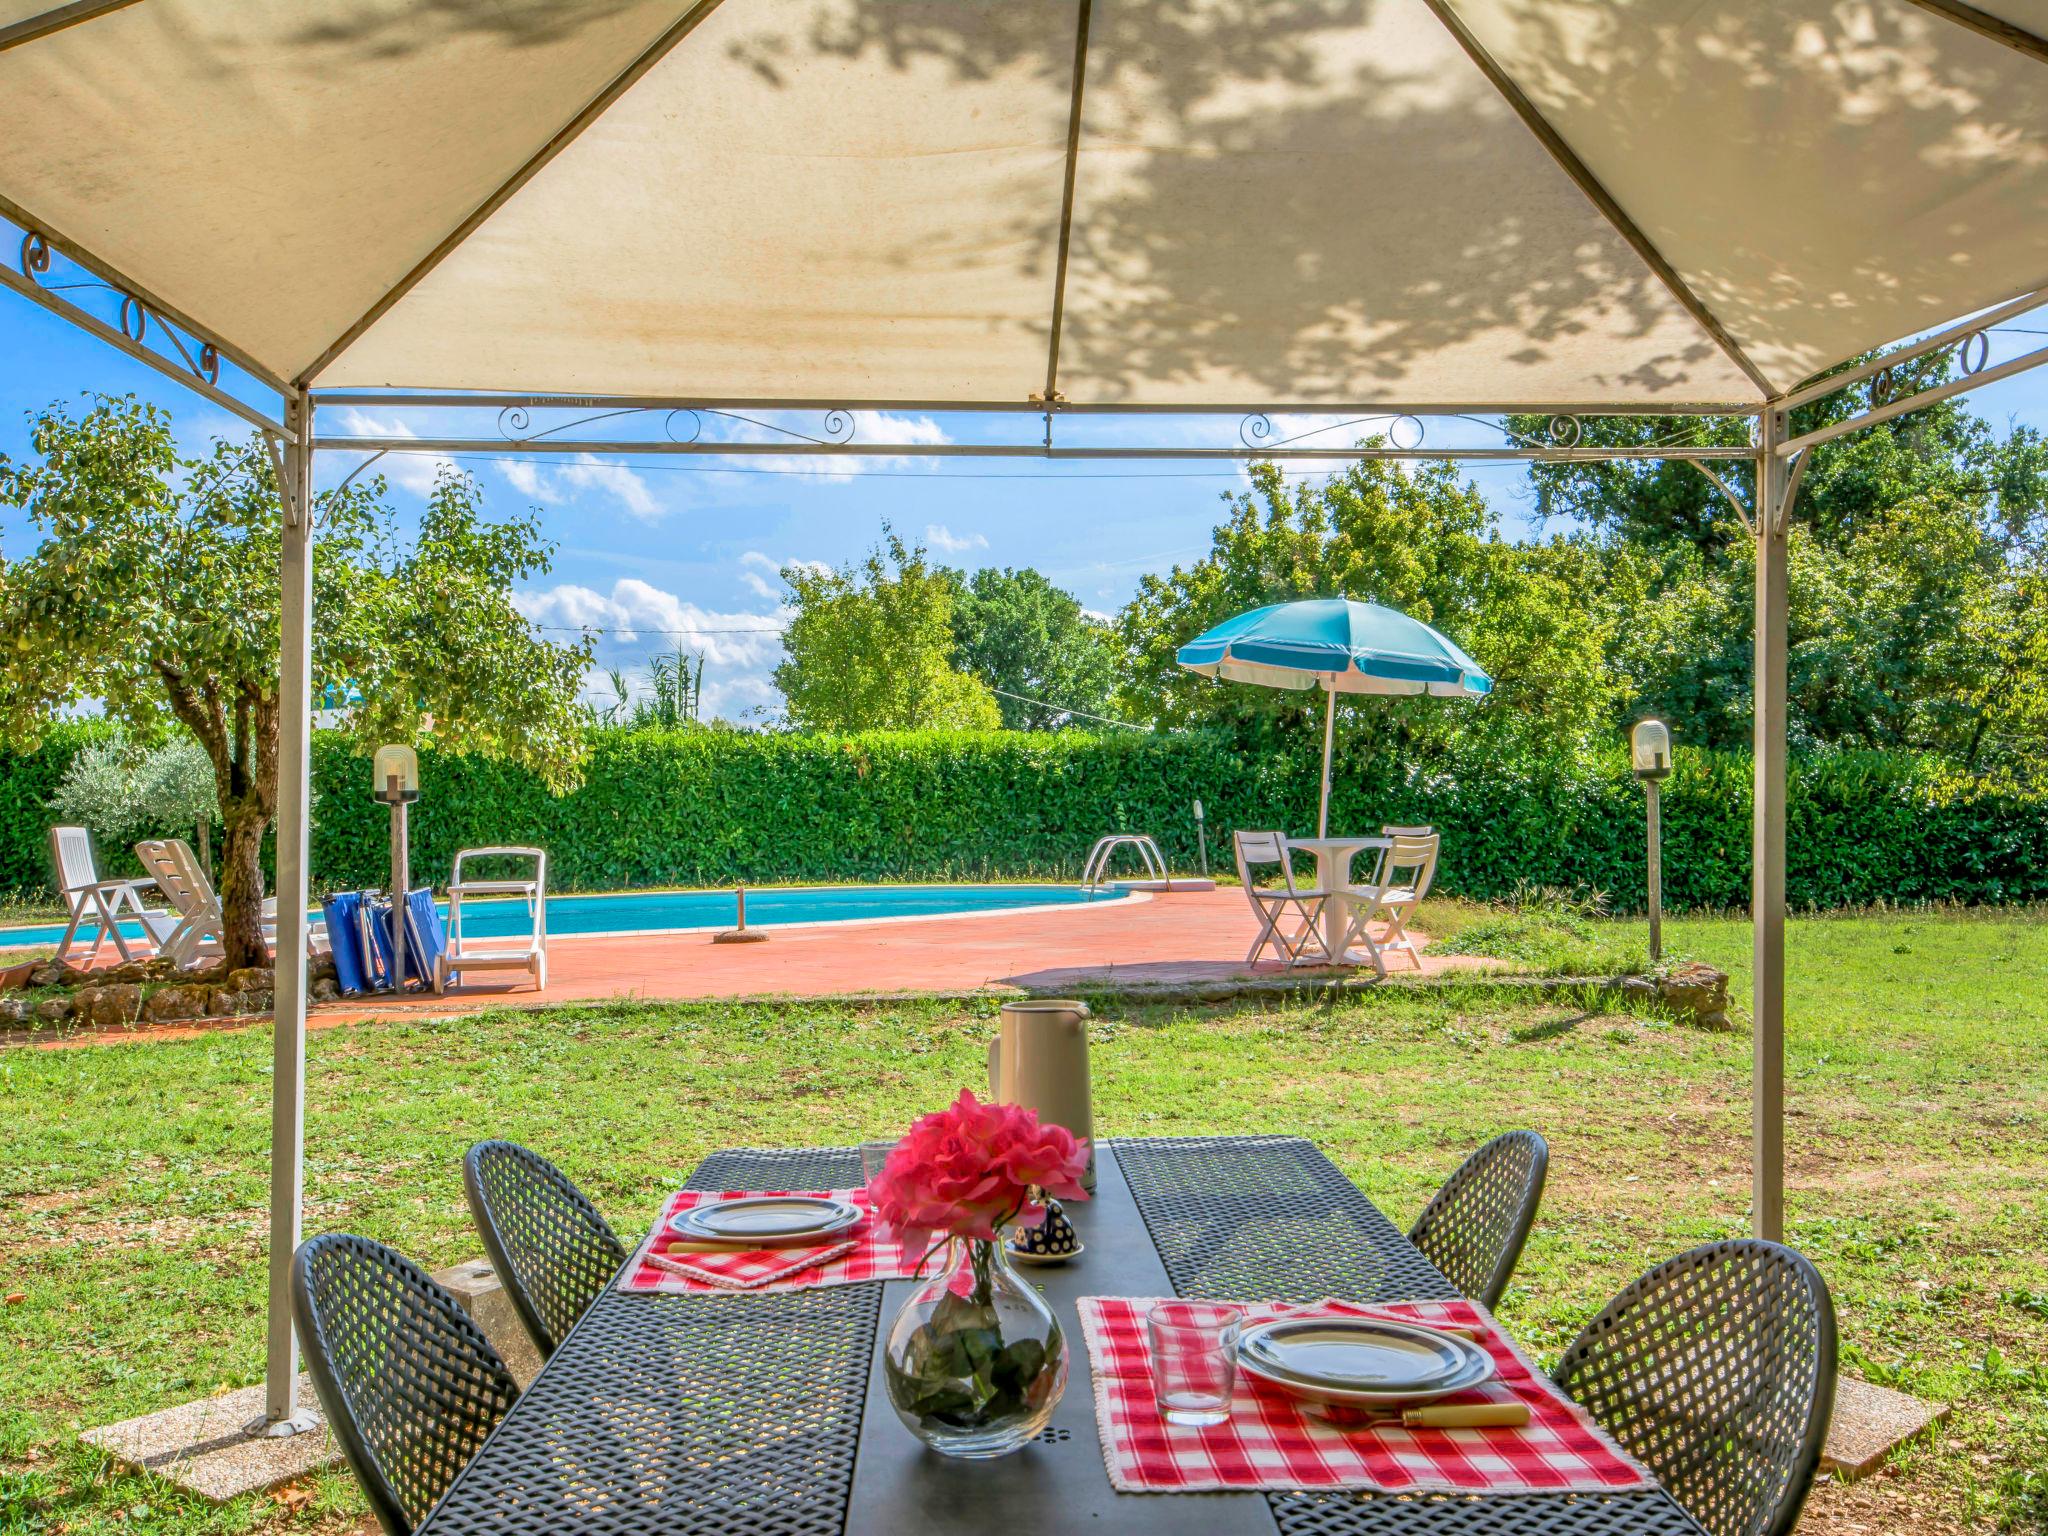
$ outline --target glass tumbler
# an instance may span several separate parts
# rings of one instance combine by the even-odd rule
[[[860,1161],[865,1185],[871,1186],[882,1171],[888,1157],[898,1144],[895,1140],[862,1142],[859,1148]]]
[[[1235,1347],[1244,1316],[1238,1308],[1226,1304],[1189,1301],[1165,1301],[1153,1306],[1147,1317],[1155,1398],[1164,1418],[1174,1425],[1200,1427],[1226,1422],[1236,1379]]]

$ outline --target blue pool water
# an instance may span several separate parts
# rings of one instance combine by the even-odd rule
[[[1069,885],[874,885],[812,888],[750,888],[747,896],[748,926],[761,926],[998,911],[1119,899],[1124,893],[1113,891],[1089,894]],[[650,932],[731,927],[736,914],[733,891],[656,892],[549,897],[548,920],[551,935]],[[465,934],[482,937],[529,932],[523,901],[470,902],[465,908]],[[63,924],[0,929],[0,947],[53,944],[62,936]],[[123,932],[139,938],[140,925],[123,923]],[[80,927],[89,940],[95,924]]]

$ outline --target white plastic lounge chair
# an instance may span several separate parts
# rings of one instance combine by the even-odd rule
[[[1237,832],[1233,835],[1238,875],[1261,927],[1245,961],[1253,964],[1268,945],[1287,966],[1329,963],[1319,923],[1328,892],[1297,886],[1284,838],[1278,832]],[[1253,867],[1278,865],[1282,885],[1276,888],[1261,887]],[[1297,926],[1287,926],[1291,916]]]
[[[203,961],[218,960],[224,953],[222,934],[224,920],[218,896],[188,843],[181,839],[138,842],[135,852],[165,896],[174,916],[162,914],[146,915],[143,920],[158,945],[159,953],[188,969]],[[276,899],[266,896],[262,906],[262,935],[274,950],[276,935]],[[327,944],[324,921],[311,919],[307,929],[307,953],[322,954]]]
[[[1385,976],[1384,952],[1391,949],[1405,950],[1418,972],[1421,968],[1419,952],[1406,931],[1408,923],[1432,884],[1440,849],[1440,838],[1430,827],[1385,827],[1389,845],[1382,851],[1371,885],[1353,887],[1354,909],[1345,943],[1348,950],[1354,943],[1363,946],[1381,978]],[[1376,942],[1368,925],[1377,919],[1386,926]]]
[[[146,840],[135,845],[136,854],[166,898],[172,914],[144,920],[161,953],[182,968],[190,968],[203,960],[217,960],[225,953],[222,940],[223,917],[218,897],[189,844],[181,839]],[[263,911],[265,940],[275,942],[274,898],[266,898]]]
[[[53,826],[48,835],[59,888],[68,909],[69,920],[54,957],[60,962],[67,960],[82,920],[95,917],[98,927],[86,958],[89,965],[105,944],[112,941],[123,962],[136,958],[119,926],[120,914],[126,909],[149,931],[150,918],[166,915],[146,908],[140,894],[157,883],[149,878],[104,880],[99,877],[93,843],[88,829],[82,826]]]
[[[443,993],[459,973],[480,970],[525,970],[533,976],[537,988],[544,989],[547,981],[546,854],[542,848],[503,846],[466,849],[457,853],[451,874],[446,948],[437,959],[433,981],[436,993]],[[463,905],[466,898],[523,896],[530,918],[530,934],[484,938],[463,936]],[[531,879],[464,880],[464,861],[496,857],[531,859],[535,869]]]

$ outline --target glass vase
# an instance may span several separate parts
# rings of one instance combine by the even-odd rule
[[[965,1459],[987,1459],[1014,1452],[1041,1432],[1061,1396],[1068,1374],[1067,1346],[1056,1316],[1041,1296],[1014,1272],[999,1242],[956,1239],[940,1258],[938,1273],[923,1283],[904,1304],[891,1327],[886,1350],[886,1374],[891,1403],[911,1433],[939,1453]]]

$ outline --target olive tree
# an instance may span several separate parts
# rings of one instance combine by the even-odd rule
[[[166,414],[132,398],[93,397],[82,415],[53,406],[32,424],[36,462],[0,461],[0,501],[24,509],[42,541],[21,560],[0,559],[0,733],[25,746],[57,711],[91,700],[136,737],[151,738],[173,717],[197,739],[210,761],[223,843],[219,888],[229,965],[264,964],[262,847],[278,798],[281,510],[271,457],[261,439],[216,440],[196,458],[179,455]],[[443,474],[410,541],[401,539],[378,477],[315,498],[313,692],[348,701],[342,725],[364,745],[430,736],[447,749],[517,760],[559,787],[572,778],[584,748],[578,692],[589,649],[545,641],[511,605],[511,584],[547,568],[551,551],[531,516],[487,522],[474,480]]]

